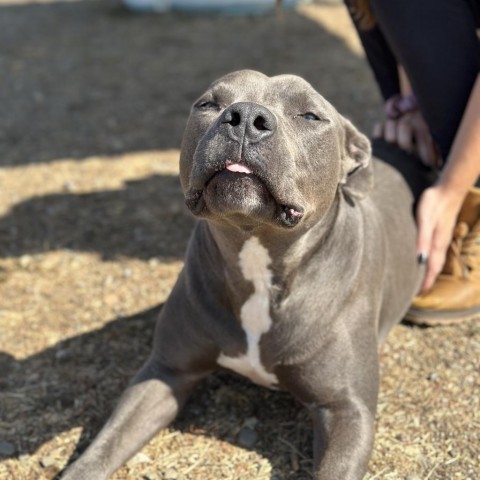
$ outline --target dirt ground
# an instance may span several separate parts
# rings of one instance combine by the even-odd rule
[[[36,3],[0,1],[0,479],[53,479],[75,453],[83,449],[104,421],[129,378],[142,363],[149,350],[154,320],[178,274],[193,221],[184,208],[178,180],[178,148],[190,104],[214,78],[235,69],[249,67],[271,74],[290,72],[302,75],[363,130],[368,131],[379,112],[380,99],[343,6],[316,4],[285,15],[282,21],[272,16],[252,18],[169,14],[153,16],[129,15],[111,0]],[[474,321],[457,326],[425,329],[402,325],[395,328],[382,352],[382,380],[378,411],[376,444],[366,479],[433,480],[437,479],[480,480],[480,323]],[[307,413],[286,394],[268,391],[225,373],[211,377],[198,389],[177,421],[153,440],[113,478],[118,479],[182,480],[243,479],[310,479],[312,433]]]

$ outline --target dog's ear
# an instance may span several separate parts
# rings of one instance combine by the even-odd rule
[[[341,188],[346,195],[356,199],[361,199],[365,197],[373,187],[373,169],[371,159],[371,144],[367,137],[359,132],[348,119],[342,119],[344,126],[344,133],[342,155],[341,175],[340,182]]]

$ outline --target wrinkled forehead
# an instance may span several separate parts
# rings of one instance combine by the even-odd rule
[[[325,114],[335,115],[337,110],[306,81],[300,77],[293,75],[281,75],[270,77],[258,72],[247,70],[230,73],[212,83],[207,91],[216,102],[226,105],[238,102],[255,102],[271,108],[282,107],[300,111],[296,113],[304,113],[314,108]]]

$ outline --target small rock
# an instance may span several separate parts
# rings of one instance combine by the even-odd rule
[[[153,471],[150,471],[143,475],[142,480],[158,480],[164,477],[160,477],[157,473]]]
[[[67,360],[69,360],[68,359],[70,355],[68,350],[64,349],[60,349],[55,352],[55,358],[60,362]]]
[[[419,476],[416,474],[409,474],[406,478],[405,476],[405,480],[421,480],[420,476]]]
[[[148,262],[149,267],[154,268],[159,266],[160,264],[160,262],[158,258],[151,258]]]
[[[246,448],[250,448],[254,446],[258,439],[258,435],[255,430],[251,429],[253,428],[244,427],[239,432],[237,440],[239,445]]]
[[[63,188],[64,191],[69,193],[75,191],[77,187],[74,181],[70,180],[64,183]]]
[[[165,472],[164,477],[167,480],[176,480],[178,475],[177,471],[174,469],[170,469]]]
[[[45,456],[40,459],[40,464],[43,468],[47,468],[52,466],[55,465],[56,461],[53,457],[49,456]]]
[[[24,255],[20,257],[19,262],[19,263],[22,268],[28,268],[32,262],[32,257],[28,255]]]
[[[254,429],[258,423],[260,421],[255,417],[248,417],[244,422],[242,426],[242,428],[245,427],[252,429]]]
[[[131,459],[128,463],[133,466],[134,465],[145,463],[151,463],[152,461],[152,459],[144,453],[140,452]]]
[[[3,456],[11,456],[16,452],[16,448],[15,445],[9,442],[4,440],[0,440],[0,455]]]
[[[457,455],[459,455],[457,450],[455,449],[449,449],[448,452],[447,452],[450,457],[455,458],[459,456]]]
[[[123,141],[119,138],[112,138],[110,142],[111,147],[115,150],[118,151],[120,151],[124,149],[125,147],[125,142]]]

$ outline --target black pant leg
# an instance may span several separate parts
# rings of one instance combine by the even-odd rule
[[[440,148],[443,158],[447,158],[466,106],[471,90],[480,68],[480,52],[476,29],[478,18],[478,9],[472,7],[478,3],[473,0],[371,0],[372,8],[381,26],[382,31],[399,62],[404,66],[418,99],[421,110],[430,128],[433,137]]]

